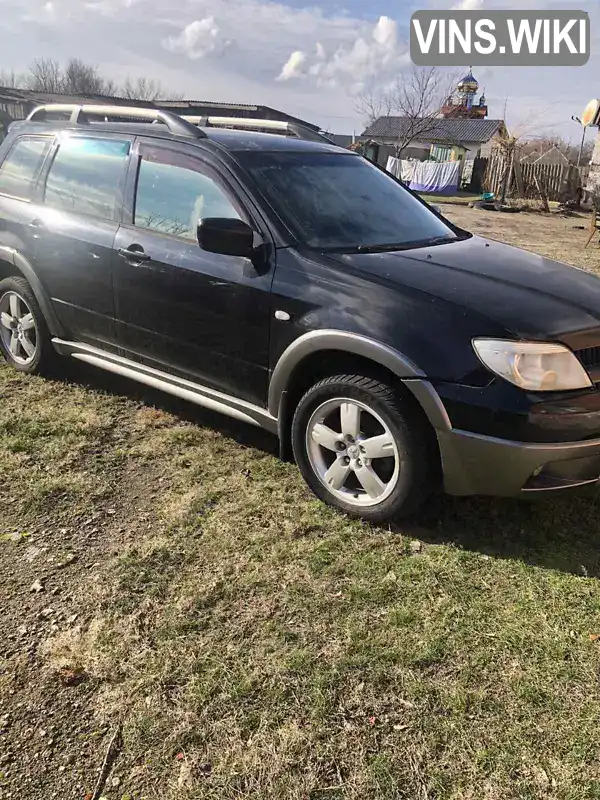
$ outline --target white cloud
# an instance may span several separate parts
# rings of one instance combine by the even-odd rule
[[[112,17],[122,13],[122,10],[126,10],[139,3],[143,3],[145,0],[86,0],[83,4],[84,8],[103,15],[107,17]]]
[[[483,7],[483,0],[461,0],[453,6],[453,9],[458,10],[465,10],[463,11],[472,10],[477,10]]]
[[[61,5],[57,1],[47,0],[47,2],[42,2],[34,9],[25,11],[22,18],[24,22],[35,22],[41,25],[53,26],[60,23],[63,17],[69,17],[71,13],[69,6]]]
[[[288,60],[284,65],[277,79],[278,80],[284,81],[301,76],[301,68],[306,60],[306,55],[301,51],[294,51],[290,56]]]
[[[312,79],[318,86],[343,87],[355,92],[367,81],[376,76],[383,81],[388,73],[397,72],[408,60],[407,43],[399,40],[397,22],[386,16],[382,16],[374,27],[347,44],[340,44],[328,51],[321,41],[317,42],[311,55],[304,51],[294,51],[284,66],[279,77],[280,81],[296,78]]]
[[[168,50],[175,53],[180,52],[193,60],[200,59],[216,50],[222,45],[219,41],[220,28],[216,25],[214,16],[210,16],[200,20],[195,20],[183,28],[179,35],[168,37],[162,41],[164,47]]]
[[[193,99],[265,104],[345,133],[361,128],[351,96],[362,83],[389,85],[409,63],[405,39],[406,7],[450,8],[460,0],[424,0],[384,5],[399,19],[384,17],[378,22],[365,19],[369,5],[318,0],[0,0],[3,27],[2,58],[4,68],[24,72],[35,58],[79,58],[99,66],[103,74],[122,82],[125,76],[157,78],[171,90]],[[572,71],[559,68],[531,69],[497,69],[489,77],[477,66],[474,71],[487,95],[492,118],[502,116],[505,97],[509,96],[508,115],[511,125],[519,121],[535,103],[541,107],[560,98],[560,104],[547,115],[566,136],[579,132],[569,115],[580,114],[591,97],[598,95],[600,5],[596,0],[484,0],[484,8],[508,8],[577,7],[590,12],[595,43],[589,65]],[[357,10],[350,12],[332,10],[344,6]],[[463,0],[462,7],[472,6],[475,0]],[[529,97],[526,102],[519,100],[525,92]],[[204,22],[212,18],[214,26]]]
[[[120,82],[127,76],[156,78],[172,91],[195,99],[270,105],[306,119],[341,130],[351,130],[360,126],[346,92],[322,85],[317,92],[314,80],[299,83],[276,80],[294,50],[334,55],[339,49],[350,49],[358,36],[370,36],[374,25],[350,14],[317,7],[307,0],[307,7],[288,4],[291,0],[0,0],[4,36],[2,55],[5,68],[25,71],[35,58],[55,58],[62,61],[73,56],[97,65],[104,74]],[[56,21],[50,25],[42,6],[49,1],[56,7]],[[211,25],[193,25],[212,18],[218,31],[214,36]],[[319,41],[324,52],[315,46]]]
[[[374,41],[383,48],[395,49],[397,38],[397,22],[386,16],[381,16],[372,34]]]

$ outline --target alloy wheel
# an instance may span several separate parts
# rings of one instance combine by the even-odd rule
[[[25,299],[14,291],[8,291],[0,299],[0,337],[6,350],[17,364],[27,366],[33,362],[37,354],[38,340],[38,333],[34,317]]]
[[[306,431],[306,449],[312,469],[330,493],[345,503],[359,507],[373,506],[382,502],[394,491],[400,475],[401,463],[398,447],[391,430],[382,417],[362,402],[346,398],[334,398],[319,405],[310,418]]]

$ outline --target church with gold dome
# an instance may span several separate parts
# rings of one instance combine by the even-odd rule
[[[488,112],[485,95],[483,91],[477,100],[479,85],[472,72],[472,68],[470,68],[468,73],[463,77],[457,85],[454,94],[449,97],[441,110],[441,116],[447,119],[457,118],[486,119]]]
[[[367,156],[385,168],[390,157],[397,157],[400,147],[403,159],[440,162],[455,161],[472,161],[478,158],[489,158],[496,142],[506,136],[507,130],[503,119],[489,118],[486,97],[470,67],[437,113],[407,142],[407,133],[415,129],[414,120],[405,116],[387,115],[378,117],[365,129],[360,138],[362,148]]]

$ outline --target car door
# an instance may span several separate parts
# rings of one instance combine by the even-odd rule
[[[104,348],[115,349],[114,297],[112,275],[112,250],[121,212],[132,137],[103,134],[63,132],[58,139],[42,179],[42,200],[31,223],[33,232],[35,264],[40,278],[49,288],[57,315],[65,328],[73,338]]]
[[[258,269],[246,258],[208,253],[199,248],[196,228],[201,219],[211,217],[242,218],[255,228],[260,227],[255,213],[249,211],[250,200],[230,174],[227,178],[196,149],[178,150],[155,141],[140,139],[136,152],[137,163],[132,162],[129,179],[132,210],[130,222],[123,221],[115,241],[115,300],[119,339],[132,357],[152,366],[171,372],[256,403],[265,403],[267,390],[271,268]]]

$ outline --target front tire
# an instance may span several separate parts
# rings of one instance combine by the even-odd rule
[[[292,444],[296,461],[308,485],[321,500],[351,515],[373,522],[380,522],[416,512],[430,491],[432,464],[430,434],[424,422],[409,402],[397,396],[391,387],[374,379],[358,375],[339,375],[324,379],[307,391],[296,408],[292,425]]]
[[[45,320],[35,296],[28,282],[21,277],[10,277],[0,281],[0,349],[8,364],[18,371],[30,374],[36,374],[45,370],[52,362],[55,354],[51,345],[50,336]]]

